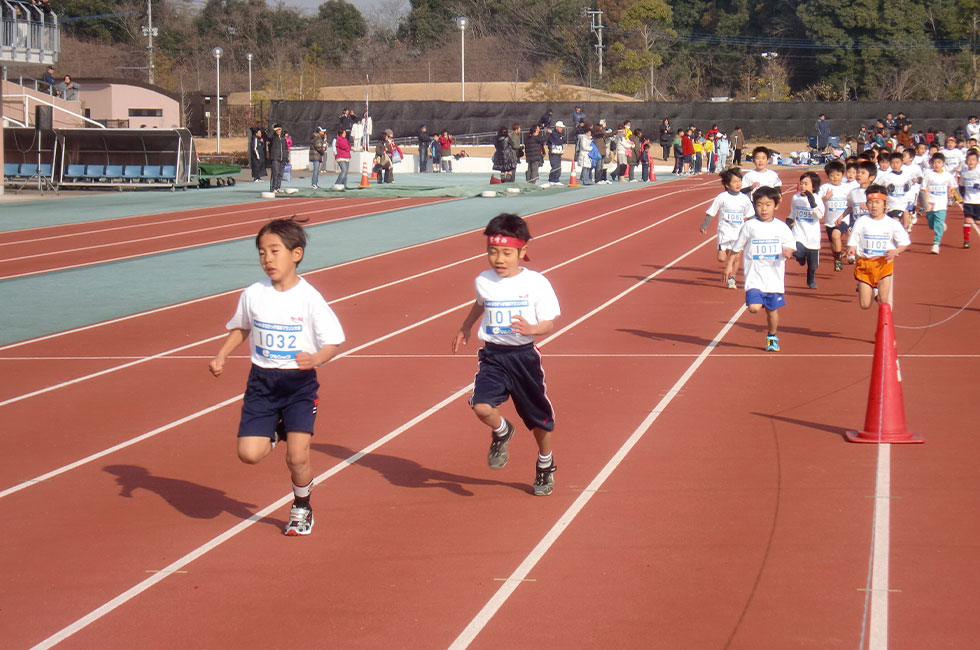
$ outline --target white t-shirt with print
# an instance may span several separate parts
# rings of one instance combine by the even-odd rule
[[[944,148],[939,151],[945,158],[945,167],[950,173],[954,173],[959,170],[960,165],[964,162],[965,156],[961,150],[957,148],[950,149]]]
[[[875,183],[884,187],[888,196],[886,204],[886,211],[902,210],[906,210],[910,202],[911,192],[915,183],[913,175],[904,168],[897,173],[891,170],[878,174]]]
[[[963,189],[963,194],[962,198],[964,203],[973,204],[980,204],[980,164],[972,170],[964,166],[959,175],[959,184]]]
[[[556,318],[560,313],[559,303],[550,282],[542,274],[522,267],[520,272],[510,277],[501,277],[492,269],[482,272],[475,280],[477,303],[485,307],[478,334],[479,340],[502,345],[521,345],[533,342],[535,337],[518,334],[511,329],[512,317],[519,315],[530,324]]]
[[[799,193],[793,196],[791,203],[790,215],[794,220],[792,231],[796,242],[801,242],[806,249],[819,249],[821,245],[821,230],[820,223],[824,220],[825,208],[823,203],[819,196],[814,196],[816,206],[811,208],[807,197]]]
[[[759,187],[781,187],[781,181],[777,173],[771,169],[767,169],[762,172],[752,169],[742,175],[742,185],[743,189],[750,189],[754,192]],[[759,183],[758,187],[754,188],[752,187],[754,183]]]
[[[847,205],[851,211],[848,218],[843,221],[854,225],[860,217],[869,215],[866,204],[866,190],[858,186],[849,193],[847,199]]]
[[[927,171],[924,176],[922,186],[922,190],[927,194],[927,201],[926,210],[934,212],[943,211],[947,209],[949,201],[949,190],[956,187],[956,182],[953,176],[945,169],[937,174],[934,170]]]
[[[248,287],[242,292],[234,315],[226,324],[227,329],[251,330],[248,337],[252,363],[263,368],[297,369],[296,356],[299,352],[315,353],[325,345],[340,345],[345,339],[344,332],[336,316],[316,289],[301,277],[297,285],[286,291],[278,291],[272,285],[271,280],[267,278]]]
[[[796,250],[796,244],[793,234],[785,222],[774,218],[766,222],[754,217],[744,223],[734,247],[734,251],[745,251],[743,258],[745,283],[744,290],[757,289],[764,293],[784,293],[785,289],[784,281],[785,265],[784,249]]]
[[[910,238],[903,226],[898,220],[884,216],[878,219],[869,217],[860,219],[851,230],[848,241],[849,246],[857,249],[858,256],[864,258],[871,258],[884,256],[887,251],[895,249],[899,246],[906,246],[910,244]]]
[[[835,185],[831,183],[826,183],[821,185],[819,192],[819,196],[824,203],[825,207],[825,224],[828,226],[833,226],[838,218],[845,210],[847,206],[847,195],[853,187],[848,183],[843,183],[840,185]]]
[[[729,244],[735,241],[744,222],[755,214],[751,199],[747,195],[740,193],[732,193],[727,190],[717,195],[706,213],[712,217],[718,216],[718,245]]]

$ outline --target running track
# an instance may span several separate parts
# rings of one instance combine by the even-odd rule
[[[532,215],[532,268],[547,271],[563,305],[556,332],[541,342],[550,392],[558,412],[556,494],[544,500],[529,496],[534,454],[531,435],[516,437],[508,467],[492,473],[485,465],[487,434],[464,405],[477,343],[462,355],[448,355],[449,342],[472,299],[472,278],[486,266],[476,231],[304,275],[332,302],[349,336],[342,356],[320,370],[322,409],[314,442],[316,530],[308,539],[284,539],[280,534],[290,499],[280,450],[256,468],[236,460],[232,440],[248,362],[241,354],[218,381],[205,370],[237,295],[225,294],[0,349],[0,406],[6,433],[0,442],[0,508],[5,520],[0,621],[7,647],[288,647],[431,647],[872,648],[971,647],[980,636],[975,611],[980,585],[978,526],[976,351],[967,344],[980,325],[976,252],[952,248],[929,257],[922,227],[913,232],[914,247],[898,261],[896,315],[898,331],[908,421],[928,442],[920,446],[850,445],[841,433],[863,422],[876,314],[857,309],[850,275],[820,268],[818,292],[802,289],[803,271],[788,268],[788,305],[781,313],[782,353],[761,353],[765,318],[742,313],[742,293],[721,289],[712,238],[696,231],[718,182],[706,177],[643,188]],[[109,257],[92,248],[87,263]]]

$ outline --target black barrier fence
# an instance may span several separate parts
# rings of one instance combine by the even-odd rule
[[[692,103],[670,102],[582,102],[578,103],[401,101],[379,101],[370,103],[374,138],[385,129],[392,129],[396,138],[414,136],[423,123],[431,134],[446,130],[454,134],[486,132],[518,122],[526,127],[537,122],[549,107],[553,112],[553,121],[561,120],[570,128],[575,105],[580,105],[592,123],[605,118],[608,127],[615,129],[617,123],[630,119],[634,129],[641,128],[656,141],[660,122],[667,117],[675,131],[691,124],[706,132],[714,123],[727,134],[740,125],[747,139],[800,140],[816,135],[815,123],[819,114],[824,113],[830,123],[831,135],[854,136],[863,124],[870,129],[889,112],[895,116],[902,111],[910,121],[912,133],[931,128],[949,134],[961,133],[970,115],[980,114],[980,103],[967,101],[861,102],[712,102]],[[315,126],[322,126],[333,136],[343,108],[351,108],[357,113],[363,113],[363,106],[352,102],[284,100],[272,103],[269,123],[282,123],[297,145],[308,144]]]

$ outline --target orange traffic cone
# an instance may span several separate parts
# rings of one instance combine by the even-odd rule
[[[501,179],[496,176],[496,175],[492,173],[490,179],[489,184],[493,185],[494,184],[500,184],[502,183]]]
[[[362,168],[362,174],[360,183],[358,187],[363,188],[370,187],[370,183],[368,171],[368,163],[364,161]]]
[[[891,306],[886,303],[879,305],[879,313],[870,388],[864,430],[860,431],[845,431],[848,441],[870,443],[924,443],[921,435],[907,431],[904,410],[900,371],[898,363]]]
[[[654,182],[652,181],[657,181],[655,170],[655,166],[651,160],[650,168],[649,181]]]
[[[568,187],[581,187],[578,181],[575,170],[575,163],[576,162],[572,161],[570,174],[570,178],[569,182]]]

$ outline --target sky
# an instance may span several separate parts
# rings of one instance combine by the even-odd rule
[[[410,7],[409,0],[346,0],[359,9],[366,19],[370,20],[370,13],[381,11],[406,13]],[[294,7],[314,12],[324,0],[285,0],[285,6]],[[266,0],[270,5],[275,4],[269,0]]]

